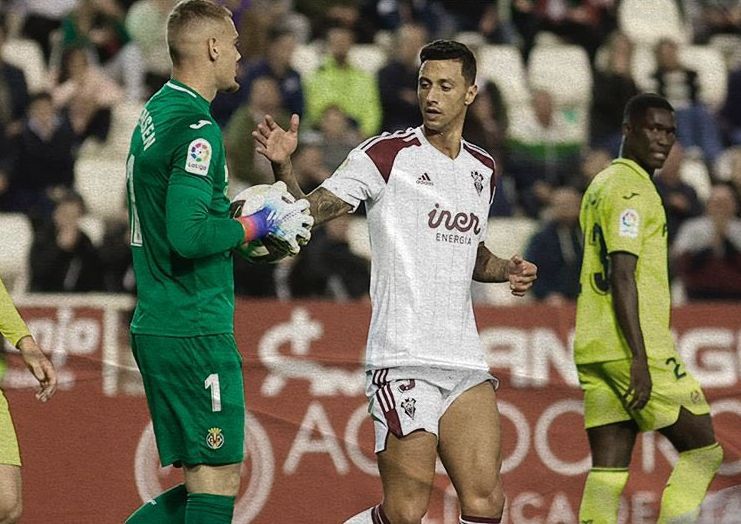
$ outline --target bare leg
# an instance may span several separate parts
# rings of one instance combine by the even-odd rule
[[[501,457],[501,430],[495,390],[488,381],[473,387],[465,392],[453,402],[440,420],[440,437],[439,450],[441,459],[457,492],[463,516],[486,518],[495,521],[501,517],[504,506],[504,496],[500,477]]]
[[[22,512],[22,493],[21,472],[20,467],[14,465],[0,464],[0,524],[12,524],[18,521]]]
[[[384,512],[391,524],[419,524],[427,510],[435,471],[437,440],[434,434],[422,431],[418,431],[399,439],[390,433],[388,437],[387,449],[377,455],[379,469],[383,485],[384,499],[382,506]]]

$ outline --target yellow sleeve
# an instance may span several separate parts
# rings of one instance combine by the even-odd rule
[[[15,348],[19,342],[23,337],[31,335],[31,334],[16,308],[1,279],[0,281],[0,334],[9,340]]]

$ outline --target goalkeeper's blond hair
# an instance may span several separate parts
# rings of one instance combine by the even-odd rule
[[[182,35],[195,28],[209,22],[215,22],[219,23],[231,18],[232,14],[230,10],[209,0],[181,0],[171,11],[167,20],[167,42],[169,54],[175,68],[181,64],[183,56],[178,44]]]

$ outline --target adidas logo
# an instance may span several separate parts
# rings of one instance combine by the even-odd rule
[[[416,183],[419,184],[427,185],[431,186],[434,185],[429,175],[425,172],[421,176],[417,178]]]

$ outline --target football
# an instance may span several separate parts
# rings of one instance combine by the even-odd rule
[[[269,236],[262,239],[253,240],[235,249],[241,257],[252,263],[272,264],[277,263],[287,257],[292,256],[282,243]],[[249,215],[256,212],[271,203],[265,201],[273,186],[266,183],[252,186],[238,194],[230,203],[229,216],[233,218],[243,215]],[[291,204],[296,200],[287,192],[280,198],[287,204]],[[299,245],[305,245],[306,241],[299,237]]]

